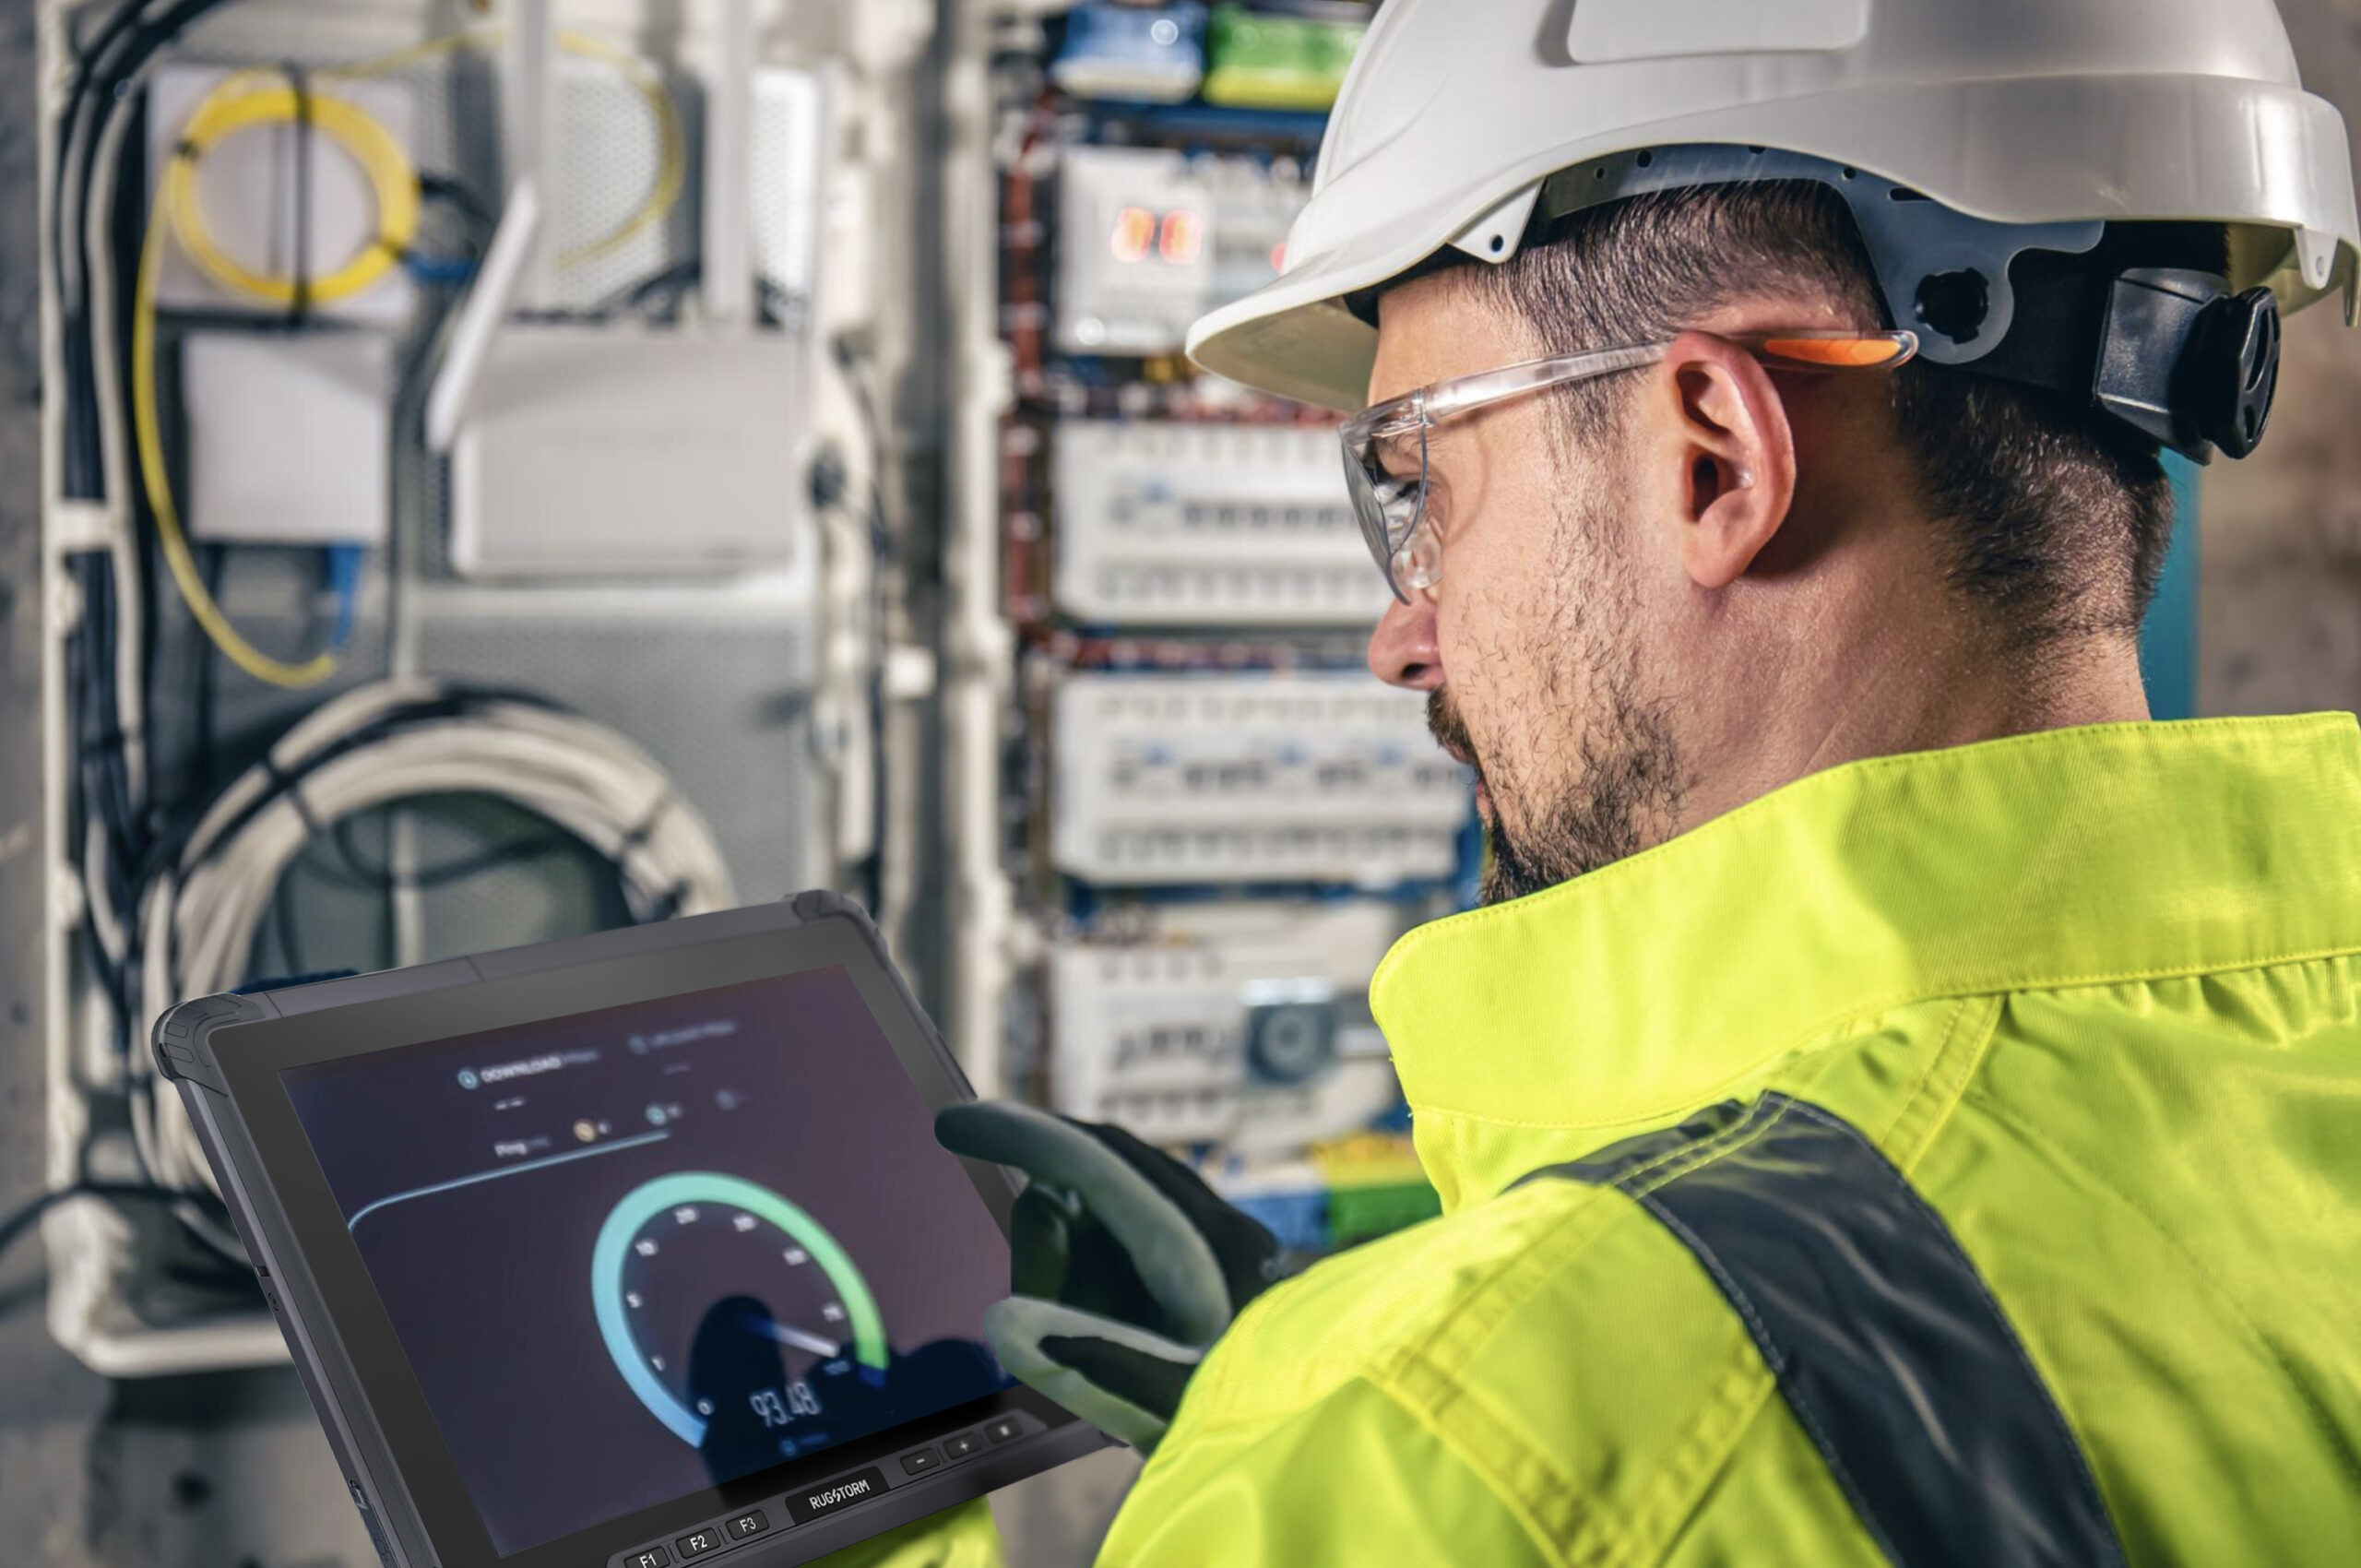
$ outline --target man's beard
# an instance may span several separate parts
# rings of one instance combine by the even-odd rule
[[[1490,859],[1483,876],[1480,897],[1486,905],[1523,897],[1636,853],[1671,833],[1680,790],[1679,754],[1662,713],[1640,696],[1635,657],[1591,659],[1589,688],[1596,716],[1584,732],[1576,776],[1549,799],[1517,801],[1525,825],[1512,831],[1501,779],[1491,774],[1446,690],[1435,690],[1428,701],[1430,731],[1447,751],[1472,760],[1491,801]]]

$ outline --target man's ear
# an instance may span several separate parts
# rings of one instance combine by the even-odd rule
[[[1658,411],[1670,416],[1670,439],[1659,448],[1676,468],[1669,489],[1675,502],[1668,519],[1679,558],[1689,577],[1700,588],[1718,590],[1738,578],[1771,542],[1787,517],[1796,488],[1796,449],[1783,398],[1763,365],[1751,352],[1712,334],[1690,330],[1671,343],[1656,381],[1668,403]]]

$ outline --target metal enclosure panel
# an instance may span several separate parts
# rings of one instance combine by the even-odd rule
[[[816,542],[807,504],[811,409],[807,346],[777,335],[710,337],[699,333],[512,326],[496,339],[452,461],[452,562],[464,576],[511,578],[676,577],[783,567],[809,581]]]

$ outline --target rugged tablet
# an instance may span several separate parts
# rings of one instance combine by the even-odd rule
[[[980,1314],[1008,1289],[1009,1173],[948,1155],[931,1138],[931,1111],[971,1092],[856,905],[819,892],[782,903],[264,993],[196,999],[159,1019],[153,1045],[195,1123],[351,1491],[386,1564],[409,1568],[785,1568],[1103,1446],[1107,1438],[1005,1375],[981,1341]]]

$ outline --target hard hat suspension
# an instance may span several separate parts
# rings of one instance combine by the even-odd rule
[[[1548,236],[1572,216],[1631,196],[1713,186],[1802,180],[1829,187],[1845,202],[1870,263],[1890,326],[1917,333],[1923,361],[2079,399],[2165,446],[2203,462],[2216,450],[2242,458],[2260,442],[2275,387],[2279,338],[2277,303],[2267,287],[2236,291],[2213,266],[2156,266],[2204,257],[2220,266],[2221,229],[2190,223],[2002,223],[1972,217],[1857,167],[1772,148],[1704,145],[1633,149],[1577,164],[1543,181],[1524,233],[1503,247],[1495,233],[1457,250],[1493,265]],[[1367,311],[1374,290],[1353,303]]]

